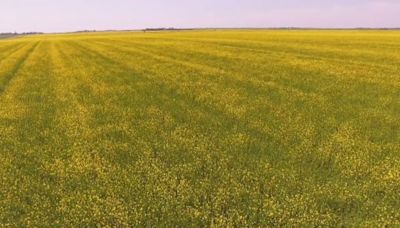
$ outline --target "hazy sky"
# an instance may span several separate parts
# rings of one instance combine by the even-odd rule
[[[20,32],[33,31],[54,32],[93,29],[101,30],[110,29],[133,29],[151,27],[281,27],[400,27],[400,0],[0,0],[0,32],[16,31]]]

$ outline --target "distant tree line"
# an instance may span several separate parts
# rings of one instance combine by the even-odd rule
[[[31,35],[40,34],[44,34],[41,32],[29,32],[19,33],[16,32],[12,33],[0,33],[0,37],[9,37],[13,36],[26,35]]]
[[[96,30],[77,30],[79,31],[68,32],[71,33],[88,33],[99,32]]]
[[[163,28],[164,27],[160,28],[147,28],[143,30],[144,32],[149,31],[149,32],[154,31],[173,31],[188,30],[193,30],[195,29],[190,29],[184,28],[186,29],[176,28],[171,27],[167,28]]]

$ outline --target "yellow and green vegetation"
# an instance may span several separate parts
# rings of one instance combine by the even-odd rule
[[[400,31],[297,31],[229,30],[215,31],[105,33],[31,36],[0,40],[0,222],[1,226],[34,227],[130,226],[137,227],[226,226],[231,227],[306,226],[400,226]]]

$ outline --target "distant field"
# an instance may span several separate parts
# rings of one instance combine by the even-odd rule
[[[4,39],[12,37],[9,35],[0,35],[0,39]]]
[[[0,40],[0,225],[49,227],[116,226],[150,227],[225,226],[245,227],[250,226],[400,226],[400,31],[243,31],[209,31],[138,33],[105,33],[37,36]]]

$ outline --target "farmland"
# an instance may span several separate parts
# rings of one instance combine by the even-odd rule
[[[0,224],[15,226],[166,226],[262,226],[400,226],[400,31],[309,31],[227,30],[215,31],[105,33],[30,36],[0,40]]]

